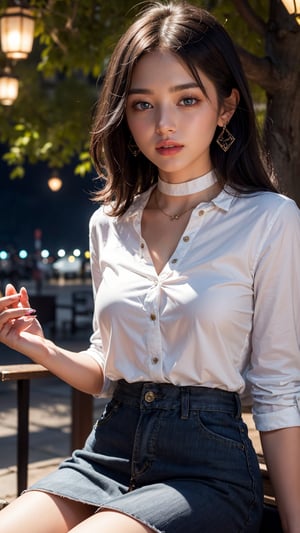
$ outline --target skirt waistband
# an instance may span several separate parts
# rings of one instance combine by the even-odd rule
[[[236,392],[231,392],[219,389],[200,386],[178,386],[166,383],[144,382],[128,383],[124,380],[118,381],[113,395],[115,399],[131,405],[140,407],[142,409],[171,409],[178,408],[178,403],[181,408],[181,418],[188,418],[190,410],[216,411],[225,413],[229,413],[238,418],[241,416],[241,405],[239,396]]]

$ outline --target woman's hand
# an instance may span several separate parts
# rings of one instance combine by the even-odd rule
[[[21,288],[19,294],[12,284],[8,284],[6,288],[5,295],[0,300],[0,341],[9,347],[31,357],[31,352],[33,349],[33,353],[44,336],[42,329],[36,317],[36,311],[31,309],[27,292],[25,288]]]
[[[0,300],[0,341],[15,350],[27,356],[35,362],[44,366],[61,379],[73,387],[89,394],[97,394],[102,390],[104,380],[103,373],[98,363],[84,351],[77,353],[67,350],[58,346],[50,340],[45,338],[41,327],[36,317],[35,310],[31,309],[27,292],[25,288],[21,288],[18,294],[16,290],[10,283],[6,288],[5,295]]]

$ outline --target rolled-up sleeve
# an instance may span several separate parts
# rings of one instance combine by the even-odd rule
[[[252,386],[253,404],[253,415],[255,424],[258,430],[265,431],[300,425],[300,215],[296,204],[291,200],[287,199],[274,214],[262,237],[261,248],[257,257],[254,278],[254,317],[252,337],[252,346],[251,367],[247,377]]]

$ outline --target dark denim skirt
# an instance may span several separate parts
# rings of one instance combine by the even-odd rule
[[[93,505],[98,509],[112,509],[128,514],[159,533],[255,533],[259,531],[263,505],[262,484],[256,454],[248,437],[247,428],[242,419],[239,396],[235,393],[203,387],[182,387],[169,384],[145,383],[129,384],[120,380],[111,400],[90,434],[83,449],[74,451],[72,457],[63,462],[57,470],[31,487],[35,490],[40,490]]]

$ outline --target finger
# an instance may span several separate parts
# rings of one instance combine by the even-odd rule
[[[14,320],[13,327],[15,333],[19,333],[22,331],[26,331],[32,324],[35,321],[35,317],[25,316],[27,317],[22,317],[18,319]]]
[[[5,291],[5,295],[7,296],[15,294],[17,294],[17,291],[13,285],[9,283],[10,284],[7,284]]]
[[[33,317],[20,317],[22,318],[14,319],[10,320],[10,321],[5,323],[3,327],[0,327],[1,337],[3,341],[7,339],[13,335],[15,339],[16,340],[17,340],[17,336],[24,331],[28,330],[35,320],[35,318]]]
[[[13,331],[14,331],[14,327],[18,319],[25,319],[25,317],[32,318],[34,321],[36,315],[32,314],[32,310],[25,310],[22,308],[15,308],[9,309],[0,313],[0,336],[1,342],[5,342],[5,338]],[[28,327],[32,324],[29,324],[25,327]]]
[[[15,307],[19,304],[20,298],[20,294],[18,293],[13,285],[9,283],[6,287],[5,294],[8,296],[17,296],[18,294],[18,300],[10,303],[11,306],[15,306]]]
[[[6,309],[0,313],[0,328],[4,326],[6,323],[18,318],[25,317],[31,317],[35,318],[36,316],[36,310],[31,308],[25,308],[19,307],[17,308],[12,308]]]
[[[18,305],[18,304],[20,300],[20,294],[18,293],[14,293],[14,294],[7,296],[2,297],[0,300],[0,311],[7,308],[7,307],[14,306]]]
[[[23,307],[30,307],[29,299],[28,294],[28,293],[25,287],[21,287],[20,292],[20,301]]]

